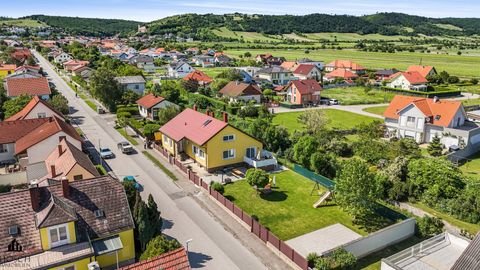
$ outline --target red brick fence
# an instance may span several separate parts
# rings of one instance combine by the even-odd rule
[[[246,225],[250,228],[250,231],[270,247],[272,247],[283,257],[287,258],[292,262],[300,269],[307,270],[308,268],[308,264],[307,260],[263,226],[240,208],[233,203],[218,192],[210,188],[208,184],[194,172],[189,169],[179,161],[170,155],[166,150],[159,147],[155,147],[169,162],[171,164],[176,166],[188,176],[189,180],[193,182],[196,185],[206,190],[210,195],[212,197],[227,209]]]

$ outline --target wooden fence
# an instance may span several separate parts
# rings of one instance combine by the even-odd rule
[[[198,186],[206,190],[209,194],[212,197],[221,204],[240,220],[246,224],[251,229],[249,230],[266,244],[268,243],[284,255],[301,269],[306,270],[308,269],[308,263],[306,259],[272,233],[240,208],[233,203],[218,192],[210,188],[208,183],[204,182],[196,173],[189,169],[179,161],[172,156],[164,149],[159,146],[155,145],[155,147],[164,157],[168,159],[169,163],[176,166],[188,176],[188,179]]]

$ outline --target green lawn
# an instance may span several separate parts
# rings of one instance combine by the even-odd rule
[[[328,121],[327,128],[334,128],[342,130],[345,129],[350,129],[361,123],[366,123],[371,122],[378,119],[372,117],[366,116],[344,111],[333,109],[323,109],[324,112]],[[273,119],[273,123],[279,125],[283,126],[289,130],[292,134],[296,130],[300,131],[304,129],[304,125],[297,120],[299,116],[305,112],[300,111],[298,112],[280,113],[275,115]]]
[[[225,51],[228,55],[235,57],[248,51],[253,55],[264,53],[270,53],[276,56],[281,56],[286,57],[289,61],[306,57],[313,59],[322,60],[328,63],[336,59],[349,59],[355,61],[364,66],[371,69],[390,68],[394,67],[401,70],[405,70],[408,66],[418,64],[420,60],[425,65],[434,65],[438,71],[445,70],[451,74],[461,77],[478,77],[478,67],[480,64],[480,56],[466,55],[459,56],[452,54],[434,54],[402,52],[396,53],[367,52],[359,51],[353,49],[335,50],[330,49],[320,50],[310,50],[309,54],[305,54],[305,49],[229,49]]]
[[[322,97],[340,100],[340,104],[345,105],[372,104],[389,103],[395,95],[395,93],[382,91],[378,90],[371,90],[365,93],[365,87],[343,87],[337,88],[326,89],[322,91]]]
[[[387,36],[379,34],[372,34],[362,35],[355,33],[308,33],[306,35],[308,39],[320,40],[324,39],[325,40],[330,40],[334,41],[335,40],[340,41],[355,42],[359,40],[379,40],[394,41],[398,41],[402,38],[409,38],[405,36]]]
[[[374,107],[369,107],[362,110],[364,111],[375,114],[383,116],[383,114],[387,108],[389,106],[378,106]]]
[[[239,40],[243,39],[244,40],[248,42],[254,42],[258,41],[263,42],[281,42],[281,39],[274,38],[269,36],[266,36],[260,33],[254,32],[253,32],[231,31],[225,27],[220,28],[212,30],[214,34],[221,37],[232,38]]]
[[[467,231],[473,235],[477,235],[475,234],[480,231],[480,224],[474,224],[462,221],[444,213],[438,211],[429,207],[422,203],[412,203],[414,206],[424,211],[444,220],[453,225]]]
[[[459,167],[462,172],[466,175],[475,179],[480,180],[480,153],[469,158],[467,162],[463,164]]]
[[[480,105],[480,100],[478,97],[477,99],[473,99],[463,100],[462,102],[464,106]]]
[[[276,183],[278,188],[274,189],[273,193],[268,195],[263,198],[245,181],[239,181],[225,186],[225,191],[224,195],[229,198],[238,206],[251,215],[255,215],[259,218],[259,222],[270,229],[273,233],[283,240],[287,240],[316,230],[333,224],[340,223],[346,226],[360,234],[365,235],[367,233],[358,227],[353,225],[351,217],[336,205],[324,206],[316,209],[311,206],[320,198],[315,194],[310,196],[314,183],[306,178],[292,171],[285,171],[276,174]]]
[[[227,70],[232,68],[224,67],[210,67],[204,68],[198,67],[200,68],[195,68],[203,72],[208,76],[212,78],[215,78],[217,75],[226,70]]]

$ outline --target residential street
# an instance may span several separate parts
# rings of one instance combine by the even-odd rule
[[[220,224],[213,215],[200,206],[194,199],[170,179],[141,153],[141,149],[137,148],[137,154],[127,156],[122,154],[117,148],[117,143],[125,140],[113,127],[113,120],[108,121],[97,114],[85,104],[83,100],[75,97],[73,90],[64,82],[52,68],[48,61],[35,51],[34,56],[39,60],[43,70],[47,72],[59,91],[69,100],[69,104],[72,109],[72,119],[82,130],[90,141],[98,148],[99,144],[103,147],[109,147],[116,155],[115,159],[108,160],[108,164],[120,179],[127,175],[134,175],[144,188],[142,193],[145,199],[152,192],[164,219],[164,233],[177,239],[184,245],[188,239],[192,239],[188,246],[190,261],[192,268],[221,269],[267,269],[263,262]]]

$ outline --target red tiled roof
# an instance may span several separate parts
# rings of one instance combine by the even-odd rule
[[[316,67],[313,65],[305,64],[301,64],[297,66],[297,67],[293,72],[293,74],[308,75],[310,71]]]
[[[185,249],[183,247],[169,252],[147,260],[143,261],[127,266],[121,268],[120,270],[160,270],[158,269],[167,270],[187,270],[191,269],[188,259],[188,255]]]
[[[346,69],[342,68],[338,68],[331,72],[326,74],[325,77],[328,78],[337,78],[352,79],[356,78],[359,76],[354,73]]]
[[[290,84],[293,84],[302,95],[307,94],[312,94],[316,92],[321,91],[322,89],[321,85],[315,80],[313,79],[310,79],[306,80],[295,80],[290,82]]]
[[[12,54],[11,56],[16,59],[21,61],[26,59],[27,58],[31,56],[31,53],[29,49],[27,48],[17,48]]]
[[[16,65],[14,64],[0,64],[0,70],[5,70],[9,71],[10,70],[14,70],[16,69]]]
[[[82,142],[82,139],[74,128],[59,118],[55,116],[46,118],[48,121],[44,123],[24,136],[17,140],[15,146],[15,150],[16,154],[22,153],[32,146],[40,142],[61,131],[65,132],[67,134],[74,139]],[[25,119],[21,121],[26,121]]]
[[[186,81],[190,80],[194,80],[198,82],[201,82],[208,83],[212,82],[212,78],[211,78],[203,72],[199,70],[196,70],[188,74],[182,79]]]
[[[12,121],[25,119],[26,116],[40,103],[41,103],[47,107],[59,116],[63,117],[61,113],[59,112],[54,108],[47,102],[41,99],[37,96],[34,96],[30,101],[23,109],[7,119],[4,121]]]
[[[150,93],[144,96],[135,102],[139,105],[147,109],[149,109],[156,105],[164,100],[164,98],[160,96],[155,96],[155,95]]]
[[[47,78],[43,77],[37,78],[6,78],[6,85],[7,95],[10,97],[16,97],[22,95],[38,96],[39,95],[50,95],[51,92]]]
[[[290,70],[291,70],[297,67],[297,62],[295,61],[286,61],[284,62],[280,65],[280,66],[285,69]]]
[[[262,93],[260,89],[257,85],[250,83],[246,83],[233,81],[231,82],[230,82],[218,92],[222,94],[223,95],[233,97],[248,95],[261,95]]]
[[[159,131],[177,142],[184,138],[185,138],[201,146],[207,142],[214,136],[229,124],[202,113],[191,109],[186,109],[171,120],[161,127]]]
[[[401,111],[411,104],[415,105],[426,117],[430,117],[431,119],[430,123],[434,124],[434,125],[447,127],[451,123],[457,112],[462,107],[462,103],[458,101],[444,100],[440,100],[436,102],[432,99],[422,98],[407,96],[396,95],[391,102],[388,108],[385,110],[384,115],[386,118],[397,119],[400,117],[399,112]]]
[[[326,65],[327,67],[340,68],[355,70],[365,70],[365,67],[362,66],[350,60],[336,60]]]
[[[32,119],[24,120],[10,121],[6,121],[0,122],[0,144],[14,143],[21,138],[50,120],[47,118],[42,118],[40,119]]]
[[[395,74],[394,73],[391,77],[392,80],[398,78],[398,77],[403,75],[403,76],[410,84],[415,85],[420,84],[424,84],[428,82],[428,80],[418,72],[414,71],[410,72],[399,72]]]
[[[421,73],[419,74],[425,78],[429,75],[428,74],[435,68],[432,66],[427,66],[417,65],[413,65],[408,67],[407,72],[416,72]]]
[[[40,70],[40,66],[33,66],[27,65],[24,65],[20,66],[16,68],[15,67],[15,71],[26,70],[35,70],[39,71]]]

